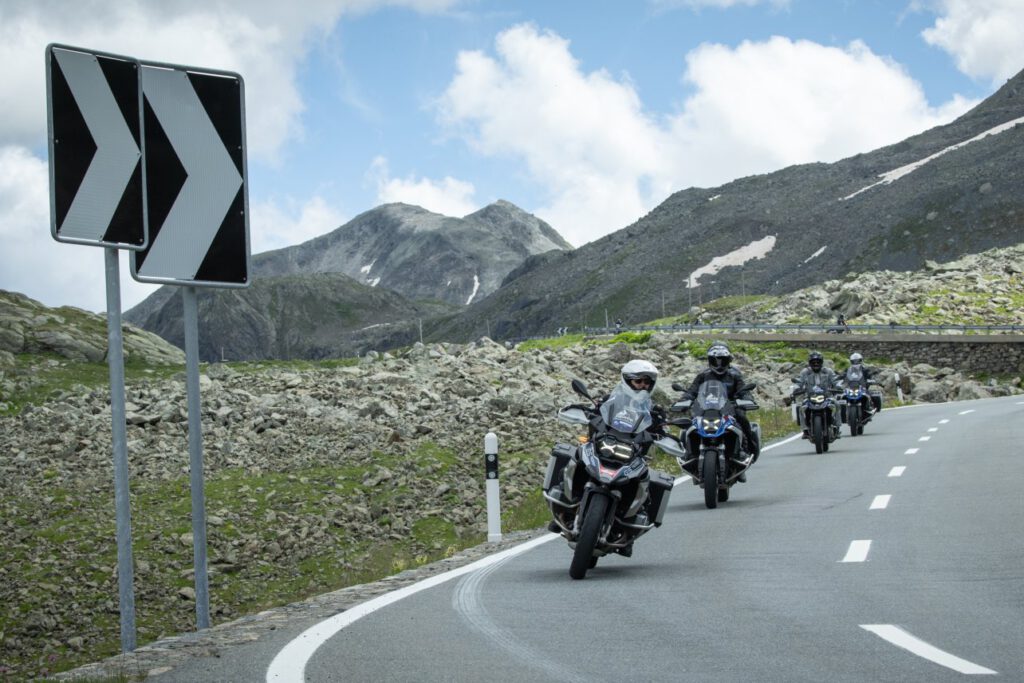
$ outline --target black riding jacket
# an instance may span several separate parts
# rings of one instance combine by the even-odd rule
[[[699,373],[688,388],[683,392],[682,396],[691,400],[696,399],[701,386],[706,380],[715,379],[721,381],[726,387],[728,400],[734,401],[739,398],[750,399],[749,391],[740,371],[730,366],[723,375],[716,374],[713,369],[708,368]]]

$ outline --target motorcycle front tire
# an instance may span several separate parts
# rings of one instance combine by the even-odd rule
[[[861,427],[860,406],[858,405],[850,405],[847,409],[847,419],[849,424],[851,436],[856,436],[860,434]]]
[[[606,495],[593,495],[589,502],[577,541],[569,571],[570,577],[577,580],[585,578],[588,569],[593,566],[592,561],[594,557],[593,553],[606,516],[609,500]]]
[[[815,446],[816,453],[821,454],[824,450],[824,445],[826,437],[825,434],[824,420],[820,414],[815,414],[812,419],[812,428],[811,432],[812,440]]]
[[[702,460],[702,468],[701,477],[704,487],[704,494],[706,507],[710,509],[716,508],[718,503],[718,478],[717,474],[718,458],[718,454],[712,451],[706,454]]]

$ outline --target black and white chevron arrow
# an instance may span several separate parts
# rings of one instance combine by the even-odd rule
[[[132,254],[132,275],[138,281],[229,287],[247,287],[250,257],[249,248],[244,122],[244,84],[239,74],[141,62],[144,101],[147,195],[150,242],[147,249]]]
[[[57,241],[137,250],[147,245],[147,231],[142,154],[142,106],[139,62],[132,58],[52,44],[46,50],[51,203],[51,233]]]

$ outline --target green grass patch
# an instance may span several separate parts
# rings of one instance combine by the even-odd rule
[[[109,390],[110,383],[109,366],[104,362],[73,361],[53,353],[47,354],[16,354],[14,367],[3,368],[2,376],[14,386],[13,390],[0,395],[0,400],[6,407],[0,406],[0,413],[18,415],[28,404],[40,405],[64,396],[67,392],[84,393],[94,390]],[[149,364],[136,359],[127,359],[124,365],[125,378],[126,382],[148,379],[167,379],[184,370],[184,365],[169,365]]]

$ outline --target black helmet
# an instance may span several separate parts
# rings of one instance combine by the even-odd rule
[[[822,354],[818,352],[812,352],[809,357],[808,362],[808,366],[815,372],[819,372],[822,368],[824,364],[824,360]]]
[[[727,372],[732,360],[732,356],[727,346],[723,344],[717,343],[711,346],[707,352],[708,365],[716,375],[723,375]]]

